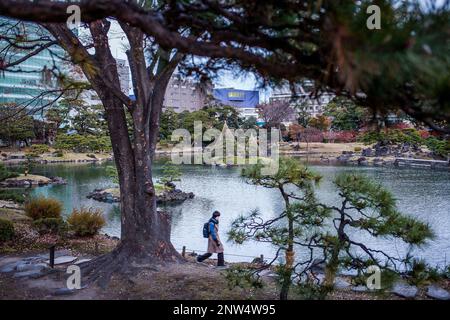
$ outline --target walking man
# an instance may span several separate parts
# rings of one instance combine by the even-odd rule
[[[214,211],[212,217],[208,223],[208,247],[206,253],[197,257],[197,262],[201,262],[212,256],[213,253],[217,253],[218,261],[217,266],[224,266],[224,258],[223,247],[220,241],[220,238],[218,232],[218,228],[220,213],[219,211]]]

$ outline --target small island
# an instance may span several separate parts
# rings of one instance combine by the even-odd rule
[[[176,188],[175,182],[180,180],[182,174],[179,168],[174,165],[170,162],[166,162],[163,167],[162,176],[154,185],[157,197],[157,204],[179,204],[188,199],[192,199],[194,197],[194,193],[190,192],[184,192],[181,190]],[[96,189],[87,195],[87,198],[102,202],[111,203],[116,203],[120,202],[120,189],[117,187],[109,187],[111,188]],[[116,167],[110,166],[106,168],[108,174],[116,185],[118,182]]]
[[[24,188],[29,187],[42,186],[52,184],[67,184],[66,180],[60,177],[47,177],[39,175],[25,174],[20,174],[19,176],[6,179],[0,182],[0,187],[9,188]]]
[[[164,186],[156,185],[157,200],[157,204],[179,204],[185,201],[185,200],[193,198],[194,194],[191,192],[184,192],[179,189],[173,188],[164,188]],[[102,202],[111,203],[116,203],[120,202],[120,192],[119,188],[109,188],[105,189],[96,189],[87,196],[87,198]]]

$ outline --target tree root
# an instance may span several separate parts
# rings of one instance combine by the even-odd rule
[[[134,275],[143,270],[159,271],[161,266],[168,263],[183,263],[186,261],[172,246],[164,248],[162,255],[160,245],[156,251],[151,249],[140,251],[133,250],[125,246],[120,245],[110,253],[100,256],[92,261],[81,266],[81,271],[84,281],[84,285],[88,285],[96,284],[103,289],[107,287],[113,275],[117,275],[128,278],[130,275]]]

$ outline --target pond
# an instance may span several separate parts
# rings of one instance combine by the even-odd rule
[[[277,191],[247,184],[240,176],[240,168],[224,168],[205,166],[182,166],[183,177],[176,185],[185,191],[193,192],[196,196],[180,205],[167,207],[172,217],[172,242],[179,251],[184,246],[199,253],[206,249],[206,243],[202,236],[202,227],[214,210],[219,210],[222,214],[220,222],[220,231],[228,261],[247,261],[262,254],[267,258],[273,257],[275,250],[270,245],[250,243],[240,246],[225,242],[226,233],[233,219],[254,209],[259,209],[265,218],[274,216],[283,209],[282,199]],[[318,196],[324,203],[333,204],[338,200],[332,181],[335,175],[344,171],[360,172],[371,177],[391,190],[397,199],[400,211],[419,218],[430,224],[437,236],[426,245],[414,251],[414,255],[424,259],[432,265],[442,266],[449,263],[450,255],[450,172],[403,168],[333,166],[310,165],[325,178],[318,189]],[[117,204],[107,204],[85,198],[93,189],[111,186],[112,184],[105,171],[106,164],[56,164],[34,167],[34,173],[50,176],[59,176],[67,179],[68,184],[41,187],[33,190],[32,194],[57,198],[64,203],[65,216],[75,207],[84,206],[93,206],[103,208],[108,225],[102,230],[110,235],[120,236],[120,214]],[[409,249],[400,241],[389,239],[374,239],[362,233],[353,235],[374,248],[386,250],[389,254],[400,257]],[[160,175],[161,166],[157,164],[155,168],[155,179]]]

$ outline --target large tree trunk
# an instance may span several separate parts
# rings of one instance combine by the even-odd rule
[[[170,55],[162,50],[157,62],[156,74],[152,73],[152,66],[147,69],[143,45],[143,32],[124,24],[120,24],[129,39],[130,48],[127,52],[136,99],[133,103],[127,95],[122,93],[115,59],[111,53],[108,42],[108,33],[111,23],[107,20],[99,20],[89,24],[95,50],[95,54],[90,54],[75,35],[64,25],[45,24],[45,26],[65,49],[76,63],[80,65],[85,75],[100,98],[105,109],[105,115],[108,125],[116,167],[118,172],[121,197],[121,239],[117,248],[111,253],[94,260],[85,270],[93,270],[91,281],[99,278],[105,280],[100,282],[106,284],[111,274],[117,272],[124,274],[136,267],[148,266],[173,261],[183,261],[170,242],[170,220],[167,214],[157,211],[155,191],[152,180],[152,162],[159,130],[159,118],[167,84],[182,55],[177,53],[170,60]],[[133,121],[132,137],[130,137],[125,112],[127,108]]]
[[[134,127],[133,142],[130,141],[122,103],[113,97],[105,97],[105,105],[109,109],[106,113],[111,139],[115,163],[118,170],[121,199],[121,237],[120,242],[113,252],[97,259],[87,270],[94,269],[90,281],[98,280],[101,285],[107,284],[112,273],[125,273],[132,272],[135,267],[150,267],[168,262],[179,262],[183,260],[181,256],[175,249],[170,241],[171,224],[168,214],[157,210],[155,189],[152,180],[152,169],[153,151],[149,146],[150,135],[146,133],[145,126],[138,113],[134,117]]]

